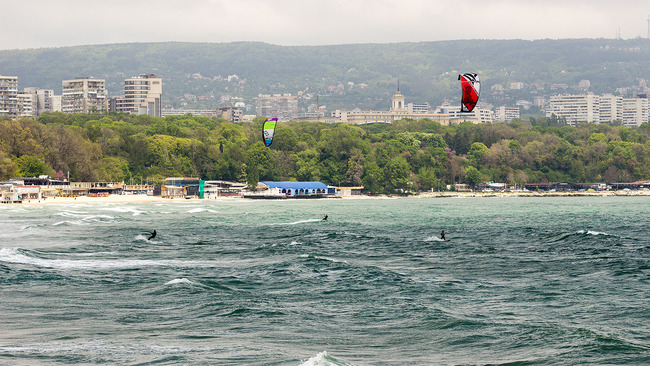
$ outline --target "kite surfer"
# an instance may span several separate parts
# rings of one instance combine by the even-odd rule
[[[150,237],[147,239],[150,240],[156,237],[157,234],[155,229],[154,231],[150,233]]]
[[[440,237],[442,240],[446,240],[445,235],[445,231],[443,230],[440,235]]]
[[[328,215],[326,214],[322,220],[322,221],[326,221],[328,219]]]

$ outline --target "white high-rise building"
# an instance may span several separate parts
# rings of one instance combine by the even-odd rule
[[[629,127],[636,127],[640,126],[643,122],[649,122],[650,118],[650,101],[646,98],[641,97],[637,98],[623,98],[623,114],[622,119],[624,126]]]
[[[8,116],[13,118],[17,117],[19,113],[18,104],[18,76],[4,76],[0,75],[0,116]]]
[[[620,121],[626,126],[640,126],[642,123],[647,122],[650,115],[649,106],[649,102],[647,98],[625,98],[609,94],[599,96],[591,94],[570,95],[566,95],[551,96],[549,107],[546,113],[547,117],[554,115],[561,118],[564,117],[569,125],[576,125],[583,122],[592,123],[611,123],[616,121]]]
[[[24,89],[24,93],[26,93],[34,95],[36,99],[36,106],[34,109],[33,117],[37,117],[46,112],[61,112],[61,96],[55,96],[53,90],[49,89],[41,89],[37,87],[28,87]],[[57,104],[55,100],[59,100]]]
[[[277,118],[283,121],[290,120],[298,117],[298,97],[287,94],[264,95],[260,94],[256,99],[256,114],[259,116],[264,116],[268,118]]]
[[[495,122],[506,122],[520,117],[520,111],[519,107],[514,107],[500,106],[495,109]]]
[[[596,123],[600,122],[599,105],[599,97],[593,94],[585,94],[575,95],[564,94],[551,96],[549,107],[546,112],[547,117],[554,115],[560,118],[565,118],[568,124],[574,126],[583,122],[592,123]]]
[[[31,93],[23,91],[24,92],[18,92],[17,96],[18,98],[18,115],[22,117],[38,117],[38,99],[36,94]]]
[[[108,110],[107,94],[104,79],[86,78],[79,78],[72,80],[64,80],[62,83],[62,113],[89,113],[95,111],[103,111]]]
[[[124,96],[116,98],[111,102],[115,104],[110,109],[120,112],[158,117],[162,116],[162,78],[156,76],[152,74],[147,74],[125,79]]]
[[[606,94],[599,97],[599,123],[610,123],[613,121],[622,121],[623,117],[623,98],[610,94]]]

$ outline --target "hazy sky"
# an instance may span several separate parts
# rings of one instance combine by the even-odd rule
[[[203,42],[258,41],[281,45],[311,45],[476,39],[615,38],[619,30],[622,38],[648,37],[649,0],[342,0],[65,0],[0,0],[2,19],[0,23],[0,49],[31,48],[113,43],[182,41]]]

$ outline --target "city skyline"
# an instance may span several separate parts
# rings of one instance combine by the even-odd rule
[[[256,0],[199,0],[189,3],[163,0],[130,2],[119,0],[101,3],[76,0],[63,0],[59,2],[37,0],[30,2],[9,2],[3,5],[3,13],[13,15],[5,18],[0,27],[0,50],[117,43],[146,42],[222,42],[255,41],[281,45],[329,45],[334,44],[410,42],[464,39],[506,39],[631,38],[648,37],[650,6],[647,2],[636,0],[626,1],[624,6],[614,2],[578,0],[571,2],[558,1],[472,0],[455,1],[395,0],[374,1],[366,0],[341,1],[287,0],[268,1]]]

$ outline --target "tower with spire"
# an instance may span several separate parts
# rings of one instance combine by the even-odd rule
[[[391,111],[406,111],[405,101],[405,97],[401,94],[399,86],[399,79],[397,82],[397,92],[393,95],[392,100]]]

